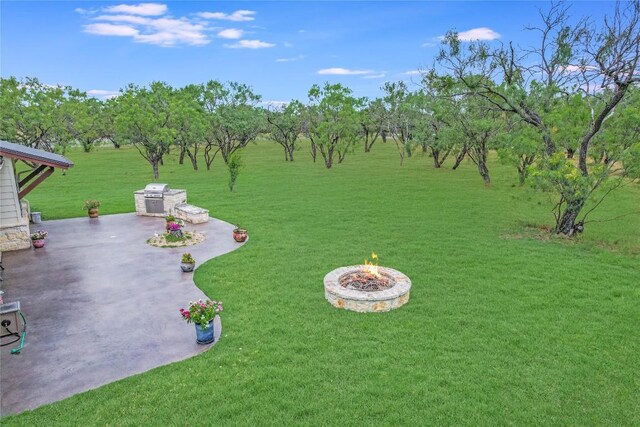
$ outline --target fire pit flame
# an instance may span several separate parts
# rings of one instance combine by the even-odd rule
[[[376,253],[372,252],[371,256],[372,260],[370,263],[366,258],[364,262],[365,265],[364,272],[374,276],[379,279],[381,276],[378,269],[378,265],[377,263],[378,257]]]

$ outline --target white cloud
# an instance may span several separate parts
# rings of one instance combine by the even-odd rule
[[[402,73],[405,75],[413,76],[416,75],[420,75],[421,73],[421,71],[419,70],[412,70]]]
[[[119,36],[132,37],[134,42],[152,44],[167,47],[183,44],[190,45],[204,45],[210,42],[209,38],[205,32],[207,29],[206,24],[191,22],[188,18],[151,17],[139,16],[141,11],[137,9],[138,15],[121,13],[117,14],[104,14],[92,19],[100,22],[84,25],[84,31],[93,34],[107,36]],[[113,6],[104,10],[110,11],[119,6]],[[146,10],[147,15],[154,10]]]
[[[244,33],[244,31],[239,29],[226,29],[219,32],[217,33],[218,37],[229,39],[238,39],[242,37]]]
[[[266,101],[262,101],[262,104],[268,107],[272,107],[278,109],[286,107],[290,102],[290,101],[269,100],[264,100]]]
[[[113,91],[97,89],[93,89],[86,92],[90,96],[102,99],[108,99],[113,98],[119,96],[120,93],[117,91]]]
[[[108,13],[120,13],[137,15],[150,16],[157,16],[165,14],[167,11],[167,6],[163,4],[155,3],[141,3],[137,5],[129,5],[123,4],[104,8],[103,10]]]
[[[239,40],[238,42],[230,45],[228,44],[224,45],[225,47],[230,48],[240,48],[253,49],[270,48],[276,46],[275,44],[258,40]]]
[[[579,86],[579,89],[584,92],[593,95],[602,93],[606,89],[614,90],[615,86],[615,83],[611,83],[603,86],[601,83],[593,82],[589,83],[584,83]]]
[[[386,76],[386,73],[382,72],[382,73],[368,75],[364,75],[363,78],[366,79],[375,79],[382,78]]]
[[[593,66],[585,65],[566,65],[562,70],[563,72],[568,73],[572,73],[579,72],[596,70],[597,68]]]
[[[125,25],[117,25],[106,23],[98,23],[94,24],[84,25],[84,31],[88,33],[99,35],[112,36],[121,36],[134,37],[138,35],[139,31],[131,26]]]
[[[371,70],[353,70],[342,68],[337,67],[333,68],[322,69],[318,71],[318,74],[323,75],[366,75],[375,73]]]
[[[81,14],[85,14],[89,13],[89,11],[83,8],[78,8],[74,9],[75,12]]]
[[[483,41],[487,41],[499,39],[501,36],[500,34],[489,28],[485,27],[480,27],[457,33],[459,41],[475,41],[479,40]],[[439,36],[438,39],[443,40],[445,36]]]
[[[92,19],[102,21],[120,22],[124,22],[134,24],[139,24],[143,25],[152,22],[152,19],[139,16],[127,15],[101,15]]]
[[[173,17],[168,14],[168,8],[166,4],[156,3],[140,3],[131,5],[119,4],[94,10],[78,9],[78,13],[85,14],[94,13],[100,10],[101,15],[91,19],[91,23],[84,25],[84,31],[95,35],[110,36],[131,37],[134,42],[150,44],[165,47],[181,45],[190,45],[199,46],[209,44],[214,30],[219,38],[237,40],[235,44],[225,45],[225,47],[255,49],[274,47],[275,44],[257,40],[239,40],[245,35],[245,30],[233,28],[214,28],[206,21],[200,18],[219,19],[231,21],[254,21],[256,12],[248,10],[238,10],[230,14],[219,12],[200,12],[197,16]]]
[[[423,47],[428,48],[437,46],[437,43],[431,42],[426,42],[421,45],[421,47]]]
[[[200,12],[198,15],[203,18],[208,19],[214,19],[234,21],[237,22],[252,21],[256,18],[253,15],[257,14],[255,11],[245,10],[238,10],[230,14],[219,12]]]
[[[287,62],[292,62],[300,60],[305,58],[305,55],[299,55],[295,57],[283,58],[279,58],[274,61],[278,62],[282,62],[280,63]]]
[[[138,42],[147,43],[163,46],[173,46],[178,44],[199,45],[209,44],[209,40],[204,33],[205,26],[201,24],[195,24],[190,22],[186,19],[161,18],[155,19],[148,25],[151,29],[150,33],[141,34],[134,39]]]

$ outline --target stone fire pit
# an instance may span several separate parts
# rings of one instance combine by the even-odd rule
[[[378,267],[380,280],[375,281],[367,280],[366,270],[368,266],[362,265],[341,267],[332,271],[325,276],[324,280],[325,298],[335,307],[358,312],[385,312],[399,307],[407,303],[410,295],[411,281],[407,276],[396,270],[385,267]]]

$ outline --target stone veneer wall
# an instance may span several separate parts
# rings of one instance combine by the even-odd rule
[[[178,204],[174,209],[176,218],[189,222],[193,224],[197,224],[204,223],[209,221],[209,211],[205,209],[190,205],[186,204]]]
[[[162,214],[147,213],[146,208],[144,194],[144,190],[139,190],[134,193],[136,215],[143,216],[164,217],[168,215],[175,215],[175,206],[179,204],[186,203],[187,199],[187,194],[186,190],[180,189],[175,189],[165,193],[164,200],[164,208],[165,212]]]
[[[27,201],[21,201],[21,205],[22,215],[20,223],[14,226],[6,227],[0,229],[0,252],[31,248],[31,244],[29,224],[29,209]]]

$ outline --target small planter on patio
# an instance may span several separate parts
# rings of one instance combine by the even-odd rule
[[[182,230],[183,225],[184,227],[184,222],[180,220],[174,220],[166,223],[167,235],[173,241],[177,241],[184,240],[185,236]]]
[[[170,224],[175,222],[176,221],[176,217],[172,215],[169,215],[165,217],[165,226],[166,232],[169,232],[170,230]]]
[[[236,226],[236,227],[233,231],[233,237],[236,242],[245,242],[247,238],[247,230],[238,226]]]
[[[195,260],[191,255],[190,253],[186,253],[182,255],[182,260],[180,266],[183,272],[191,272],[194,270],[195,266]]]
[[[45,240],[48,234],[48,232],[43,230],[39,230],[31,234],[31,238],[32,242],[34,248],[41,248],[45,246]]]
[[[212,320],[203,326],[201,323],[195,323],[196,337],[196,343],[203,345],[213,343],[214,339],[214,329],[213,320]]]
[[[84,209],[88,211],[88,216],[91,218],[98,218],[99,214],[99,210],[100,202],[97,200],[86,200],[84,203]]]
[[[214,325],[213,321],[216,315],[223,311],[222,302],[209,300],[204,301],[200,299],[196,302],[191,302],[188,310],[180,308],[180,313],[183,319],[190,323],[194,323],[196,331],[196,342],[203,345],[213,343],[214,341]]]

